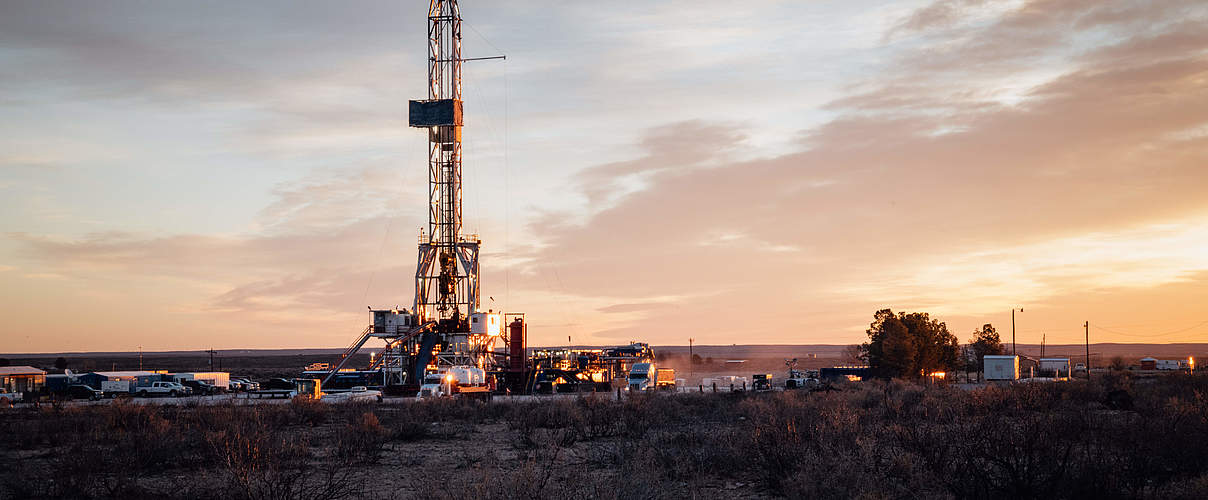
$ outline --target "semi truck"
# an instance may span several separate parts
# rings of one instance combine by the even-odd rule
[[[660,390],[670,390],[674,391],[676,388],[676,378],[675,370],[670,368],[656,368],[656,388]]]
[[[628,391],[644,391],[656,389],[657,379],[657,372],[654,364],[646,362],[636,363],[632,366],[628,375]]]
[[[491,392],[486,380],[485,371],[479,368],[468,366],[454,366],[441,373],[434,373],[426,375],[419,391],[416,396],[419,399],[450,396],[471,397],[490,399]]]
[[[773,376],[772,374],[752,374],[752,388],[756,391],[769,391],[773,389],[771,383]]]
[[[790,369],[788,377],[785,382],[785,389],[800,389],[805,388],[812,389],[820,386],[819,374],[817,370],[804,370]]]

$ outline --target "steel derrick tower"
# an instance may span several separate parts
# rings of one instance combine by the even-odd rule
[[[505,56],[462,58],[462,21],[456,0],[431,0],[428,12],[428,90],[426,99],[408,101],[409,127],[424,129],[428,138],[428,223],[419,235],[413,309],[371,309],[372,322],[344,352],[338,364],[325,376],[324,385],[336,378],[347,363],[370,338],[382,339],[386,344],[379,357],[372,359],[368,369],[358,374],[376,373],[383,387],[412,390],[428,375],[471,366],[512,387],[522,388],[526,371],[525,352],[526,326],[523,313],[480,311],[479,266],[480,239],[475,235],[462,235],[462,63],[469,60],[500,59]]]
[[[480,242],[476,235],[465,238],[461,235],[462,223],[462,22],[456,0],[431,0],[428,17],[428,99],[410,102],[410,126],[427,128],[429,141],[429,205],[427,230],[420,235],[415,282],[414,312],[422,320],[436,321],[441,332],[468,331],[467,317],[479,307],[478,255]]]

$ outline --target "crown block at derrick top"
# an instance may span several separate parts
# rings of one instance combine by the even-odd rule
[[[462,101],[453,99],[441,99],[437,100],[409,100],[409,126],[414,127],[455,126],[462,126]]]

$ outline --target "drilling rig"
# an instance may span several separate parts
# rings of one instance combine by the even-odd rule
[[[525,360],[526,326],[523,313],[480,312],[479,253],[481,242],[477,235],[462,235],[462,128],[463,124],[462,65],[464,61],[503,57],[462,58],[462,20],[456,0],[431,0],[428,15],[428,98],[409,101],[409,127],[424,129],[428,138],[428,223],[419,236],[413,307],[409,309],[371,309],[372,322],[349,347],[324,381],[325,386],[369,339],[376,338],[386,342],[381,354],[370,363],[370,371],[380,371],[384,388],[401,394],[419,385],[427,374],[444,372],[454,367],[474,367],[500,378],[501,383],[522,387],[527,364]]]

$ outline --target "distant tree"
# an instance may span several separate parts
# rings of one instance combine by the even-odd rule
[[[68,366],[68,360],[63,357],[58,357],[54,362],[54,367],[59,370],[65,370]]]
[[[5,358],[0,358],[0,367],[5,367],[10,366],[11,363],[9,359]]]
[[[691,363],[694,365],[699,365],[703,363],[703,361],[702,357],[698,354],[693,354],[691,359]]]
[[[710,365],[711,365],[715,362],[714,361],[712,357],[706,357],[705,360],[705,364]]]
[[[860,346],[865,358],[874,375],[886,378],[898,377],[907,378],[916,378],[928,373],[940,371],[954,371],[960,368],[958,339],[948,331],[945,323],[931,319],[927,313],[895,313],[888,308],[874,313],[874,319],[867,332],[870,341]]]
[[[840,363],[847,365],[861,365],[866,363],[866,358],[861,345],[857,344],[853,344],[845,347],[840,354]]]
[[[660,352],[656,354],[656,361],[661,362],[663,362],[667,360],[667,354],[662,352]]]
[[[998,334],[992,324],[986,323],[980,329],[974,330],[973,335],[969,342],[968,351],[972,358],[972,363],[975,367],[975,371],[984,371],[984,357],[988,355],[1000,355],[1006,352],[1005,348]]]
[[[1127,363],[1122,356],[1114,356],[1110,362],[1110,368],[1113,370],[1122,371],[1127,369]]]

